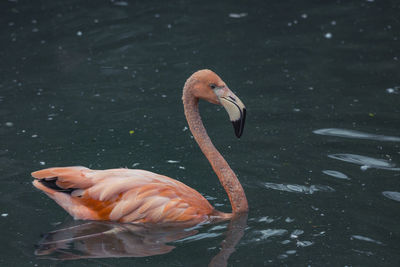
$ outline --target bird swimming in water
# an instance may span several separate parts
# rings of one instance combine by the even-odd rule
[[[166,176],[143,170],[125,168],[102,170],[94,170],[84,167],[57,167],[40,170],[32,173],[34,178],[33,185],[45,193],[76,219],[114,221],[124,223],[171,224],[194,225],[204,222],[218,220],[227,220],[238,214],[248,212],[248,205],[244,190],[235,174],[226,161],[214,146],[206,131],[201,119],[198,107],[199,100],[203,99],[214,104],[221,105],[225,108],[234,127],[235,133],[238,138],[242,135],[246,116],[246,109],[240,99],[231,91],[223,80],[212,71],[207,69],[197,71],[188,78],[184,86],[182,99],[186,118],[191,132],[194,138],[215,172],[228,195],[232,208],[232,213],[226,213],[218,211],[197,191],[182,183]]]

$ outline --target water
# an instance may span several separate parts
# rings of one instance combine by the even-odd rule
[[[1,172],[0,203],[1,265],[36,266],[51,265],[100,266],[142,265],[159,266],[203,266],[207,265],[252,266],[273,265],[398,266],[400,262],[400,157],[399,2],[363,0],[324,3],[288,1],[271,2],[193,1],[103,1],[58,3],[51,0],[33,4],[27,1],[3,1],[0,5],[1,38],[0,43],[0,168]],[[117,259],[111,252],[104,260],[97,258],[53,261],[35,254],[43,237],[53,237],[49,232],[60,231],[71,237],[75,232],[66,230],[71,224],[86,228],[85,222],[75,222],[52,201],[31,186],[30,171],[53,166],[80,165],[99,169],[120,167],[141,168],[173,177],[202,192],[219,210],[230,211],[226,195],[187,130],[180,98],[184,81],[194,71],[201,68],[210,68],[216,71],[248,107],[247,124],[242,138],[237,141],[224,110],[209,104],[201,103],[201,112],[210,136],[238,175],[247,195],[250,207],[249,217],[230,224],[205,225],[179,233],[161,233],[157,237],[132,232],[93,241],[92,245],[105,244],[123,255],[122,248],[114,243],[121,238],[136,243],[136,236],[159,240],[152,253],[137,244],[148,256],[129,254]],[[84,246],[70,244],[67,253],[85,255]],[[90,231],[100,231],[122,227],[95,225]]]

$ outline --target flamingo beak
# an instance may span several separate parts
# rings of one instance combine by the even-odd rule
[[[243,133],[245,121],[246,115],[246,109],[244,105],[239,98],[228,89],[226,88],[225,92],[220,96],[217,95],[220,102],[227,112],[232,123],[234,128],[235,134],[239,139]]]

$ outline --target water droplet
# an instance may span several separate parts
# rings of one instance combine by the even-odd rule
[[[366,171],[369,167],[370,166],[364,165],[363,165],[359,168],[363,171]]]
[[[294,221],[295,220],[289,217],[288,216],[285,220],[286,223],[290,223]]]
[[[399,92],[400,86],[396,86],[393,88],[387,88],[386,91],[387,93],[392,94],[399,94]]]

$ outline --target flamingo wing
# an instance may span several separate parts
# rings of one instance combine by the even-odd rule
[[[93,220],[108,220],[126,223],[167,223],[174,222],[197,223],[207,220],[214,210],[207,200],[198,192],[182,183],[173,179],[147,171],[127,169],[93,170],[83,167],[64,167],[60,168],[51,168],[33,172],[32,176],[37,179],[32,183],[54,200],[76,219]]]

